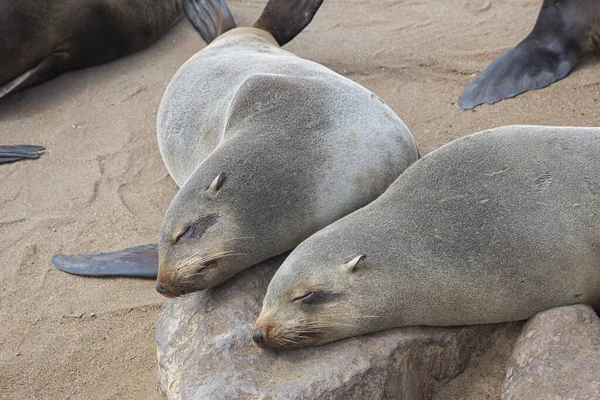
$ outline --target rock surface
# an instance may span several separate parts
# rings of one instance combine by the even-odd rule
[[[263,297],[270,279],[284,257],[278,257],[246,271],[215,289],[165,301],[163,312],[156,326],[159,365],[158,390],[173,399],[426,399],[440,385],[462,372],[466,367],[471,357],[482,353],[494,342],[498,326],[482,326],[451,328],[404,328],[353,338],[319,347],[283,352],[259,350],[250,343],[249,331],[260,310]]]
[[[503,400],[510,400],[567,400],[600,399],[600,320],[592,308],[583,304],[556,308],[537,314],[528,321],[516,343],[509,361],[509,366],[504,384]]]

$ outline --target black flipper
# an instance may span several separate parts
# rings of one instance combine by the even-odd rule
[[[271,33],[281,47],[296,37],[312,20],[317,11],[324,0],[269,0],[259,19],[253,26]]]
[[[595,48],[587,22],[590,14],[600,14],[600,2],[567,1],[545,0],[532,32],[519,44],[496,59],[468,86],[459,99],[458,105],[464,109],[471,109],[483,103],[491,104],[527,91],[545,87],[567,76],[583,56]]]
[[[0,164],[13,162],[26,159],[35,159],[39,158],[42,151],[46,148],[42,146],[30,145],[15,145],[13,146],[0,146]]]
[[[24,89],[31,86],[43,83],[72,68],[71,64],[73,63],[72,57],[66,53],[57,53],[45,58],[38,65],[24,73],[10,82],[0,87],[0,98],[4,97],[11,93]]]
[[[223,33],[236,27],[233,17],[224,0],[183,0],[183,6],[184,12],[187,18],[199,33],[206,43],[210,43],[217,37]]]
[[[158,272],[158,252],[156,243],[124,249],[118,252],[102,253],[91,255],[78,254],[73,256],[68,256],[60,254],[53,255],[52,262],[57,269],[72,274],[85,276],[106,277],[130,277],[156,279]]]

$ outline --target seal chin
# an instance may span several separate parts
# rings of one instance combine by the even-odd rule
[[[223,270],[227,270],[229,264],[221,258],[237,254],[230,251],[218,252],[198,257],[196,256],[184,260],[184,263],[173,264],[173,262],[165,262],[159,267],[159,271],[157,283],[157,291],[161,294],[167,297],[175,297],[194,292],[212,288],[222,282]]]
[[[188,277],[173,276],[166,273],[159,273],[156,285],[156,291],[162,295],[169,298],[178,297],[190,293],[202,290],[208,287],[201,272],[198,272],[192,280]]]

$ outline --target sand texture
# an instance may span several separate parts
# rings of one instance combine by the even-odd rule
[[[48,83],[0,101],[0,144],[44,144],[48,151],[38,160],[0,166],[0,399],[157,399],[154,389],[156,376],[156,351],[153,330],[162,302],[151,281],[127,279],[95,279],[70,276],[51,267],[52,253],[84,253],[113,250],[156,241],[162,217],[177,189],[164,168],[157,148],[155,127],[156,113],[164,89],[179,66],[205,45],[185,19],[150,49],[103,66],[65,74]],[[544,90],[529,93],[501,103],[465,112],[456,106],[459,95],[476,73],[530,32],[542,0],[326,0],[312,24],[286,49],[321,63],[368,87],[387,102],[409,127],[423,153],[450,139],[504,124],[529,124],[598,126],[598,100],[600,96],[600,69],[597,56],[588,57],[570,77]],[[252,23],[264,5],[264,0],[229,1],[239,26]],[[490,373],[488,394],[502,383]],[[451,393],[463,393],[455,386]]]

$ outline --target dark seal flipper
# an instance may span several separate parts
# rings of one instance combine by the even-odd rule
[[[45,58],[39,64],[8,83],[0,87],[0,98],[4,97],[11,93],[36,85],[43,83],[53,78],[62,73],[72,69],[72,57],[66,53],[62,54],[55,54]]]
[[[532,32],[518,45],[502,55],[488,66],[466,89],[460,97],[458,104],[462,109],[472,109],[483,103],[491,104],[527,91],[543,88],[567,76],[583,56],[598,47],[598,36],[600,32],[600,1],[592,0],[544,0],[539,16]]]
[[[199,33],[206,43],[210,43],[217,37],[223,33],[236,27],[233,17],[224,0],[183,0],[183,6],[184,12],[187,18]]]
[[[271,33],[281,47],[282,46],[292,40],[311,22],[314,16],[324,0],[269,0],[262,14],[258,20],[253,26]]]
[[[124,249],[120,251],[108,253],[102,253],[91,255],[78,254],[73,256],[68,256],[60,254],[55,254],[52,258],[52,262],[57,269],[72,274],[85,276],[106,277],[130,277],[156,279],[158,272],[158,252],[156,243]]]
[[[26,159],[35,159],[39,158],[42,151],[46,148],[42,146],[30,145],[14,145],[12,146],[0,146],[0,164],[4,163],[8,163],[18,161]]]

